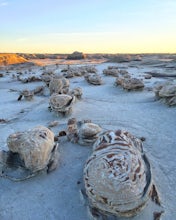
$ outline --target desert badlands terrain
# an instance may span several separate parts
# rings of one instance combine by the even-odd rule
[[[41,172],[31,178],[21,181],[12,181],[8,176],[20,179],[24,173],[18,169],[14,170],[5,168],[1,169],[0,186],[0,220],[42,220],[46,219],[55,220],[69,220],[110,219],[156,220],[160,219],[165,220],[176,219],[176,177],[175,173],[176,167],[175,155],[176,151],[176,55],[148,55],[144,54],[132,56],[89,55],[83,59],[67,59],[66,55],[50,57],[25,56],[18,55],[19,62],[11,62],[12,57],[7,59],[0,56],[1,65],[0,70],[0,152],[8,151],[7,138],[13,133],[26,131],[37,126],[43,126],[50,129],[55,137],[55,141],[58,145],[59,161],[56,169],[49,173]],[[159,205],[149,199],[145,208],[134,217],[127,217],[103,216],[96,213],[92,217],[88,210],[88,202],[84,193],[83,171],[88,158],[92,153],[93,140],[87,147],[80,141],[70,141],[66,134],[68,120],[74,118],[78,121],[90,121],[98,126],[104,131],[113,130],[126,130],[143,141],[143,150],[149,161],[151,166],[152,180],[158,192]],[[64,96],[63,106],[58,106],[57,99],[58,94]],[[63,85],[57,86],[57,80]]]

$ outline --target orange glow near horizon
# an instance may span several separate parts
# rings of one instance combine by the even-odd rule
[[[31,38],[17,39],[14,41],[9,41],[8,44],[4,42],[1,47],[1,52],[6,52],[10,53],[12,52],[35,53],[71,53],[74,51],[81,51],[85,53],[176,53],[176,46],[175,42],[176,36],[165,36],[157,34],[150,35],[150,38],[144,34],[138,34],[138,36],[127,33],[74,33],[66,34],[53,34],[45,36],[33,37]]]

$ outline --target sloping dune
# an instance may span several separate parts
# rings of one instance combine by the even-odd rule
[[[8,65],[22,63],[28,62],[27,60],[20,56],[16,54],[9,54],[4,53],[0,54],[0,65]]]

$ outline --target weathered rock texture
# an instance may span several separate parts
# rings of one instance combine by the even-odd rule
[[[53,77],[49,83],[49,87],[50,93],[51,96],[53,93],[62,94],[67,94],[69,90],[69,86],[70,84],[69,80],[63,77],[62,78],[58,78],[54,77],[54,79]]]
[[[102,130],[102,128],[98,125],[93,123],[89,120],[78,121],[74,118],[68,120],[67,133],[66,131],[68,140],[74,143],[78,143],[81,145],[90,145],[94,143],[97,139],[99,134]]]
[[[58,94],[54,93],[50,98],[49,104],[51,109],[52,110],[56,112],[56,113],[69,114],[72,110],[73,103],[75,102],[75,96],[72,96],[64,94]]]
[[[13,153],[17,153],[20,157],[20,158],[24,163],[25,168],[29,170],[33,173],[34,173],[47,167],[50,163],[53,158],[52,158],[56,152],[53,152],[58,149],[55,149],[54,137],[54,133],[50,130],[47,128],[43,126],[39,126],[30,130],[22,132],[18,132],[10,135],[7,139],[7,143],[9,150]]]
[[[125,89],[129,91],[132,90],[140,90],[144,88],[144,82],[143,84],[142,80],[135,78],[124,78],[124,80],[122,82],[121,86]]]
[[[102,133],[94,144],[94,150],[92,154],[88,159],[85,165],[84,172],[84,180],[86,192],[91,206],[99,210],[100,213],[107,214],[111,214],[117,216],[123,216],[127,217],[136,215],[145,205],[148,201],[151,188],[151,176],[150,165],[142,149],[142,141],[125,131],[118,130],[116,131],[109,131]]]
[[[168,81],[170,82],[165,82],[167,83],[157,85],[154,89],[155,95],[156,98],[163,101],[165,103],[170,106],[175,106],[176,104],[176,81]]]
[[[81,87],[77,87],[75,88],[71,90],[70,90],[68,94],[72,96],[74,96],[78,99],[81,99],[83,94],[82,88]]]
[[[85,75],[85,78],[88,83],[95,85],[99,85],[103,84],[103,80],[102,80],[101,76],[95,73],[89,73]]]

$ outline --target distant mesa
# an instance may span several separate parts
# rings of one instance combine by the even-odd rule
[[[75,60],[84,59],[86,58],[85,54],[81,53],[83,52],[78,52],[76,51],[71,54],[67,56],[67,59],[71,60]]]
[[[28,62],[26,59],[16,54],[10,54],[2,53],[4,54],[0,54],[0,65],[4,66],[14,64],[24,63]]]
[[[55,59],[59,58],[59,55],[57,54],[32,54],[24,53],[26,54],[22,53],[17,54],[24,58],[28,60],[33,59]]]

